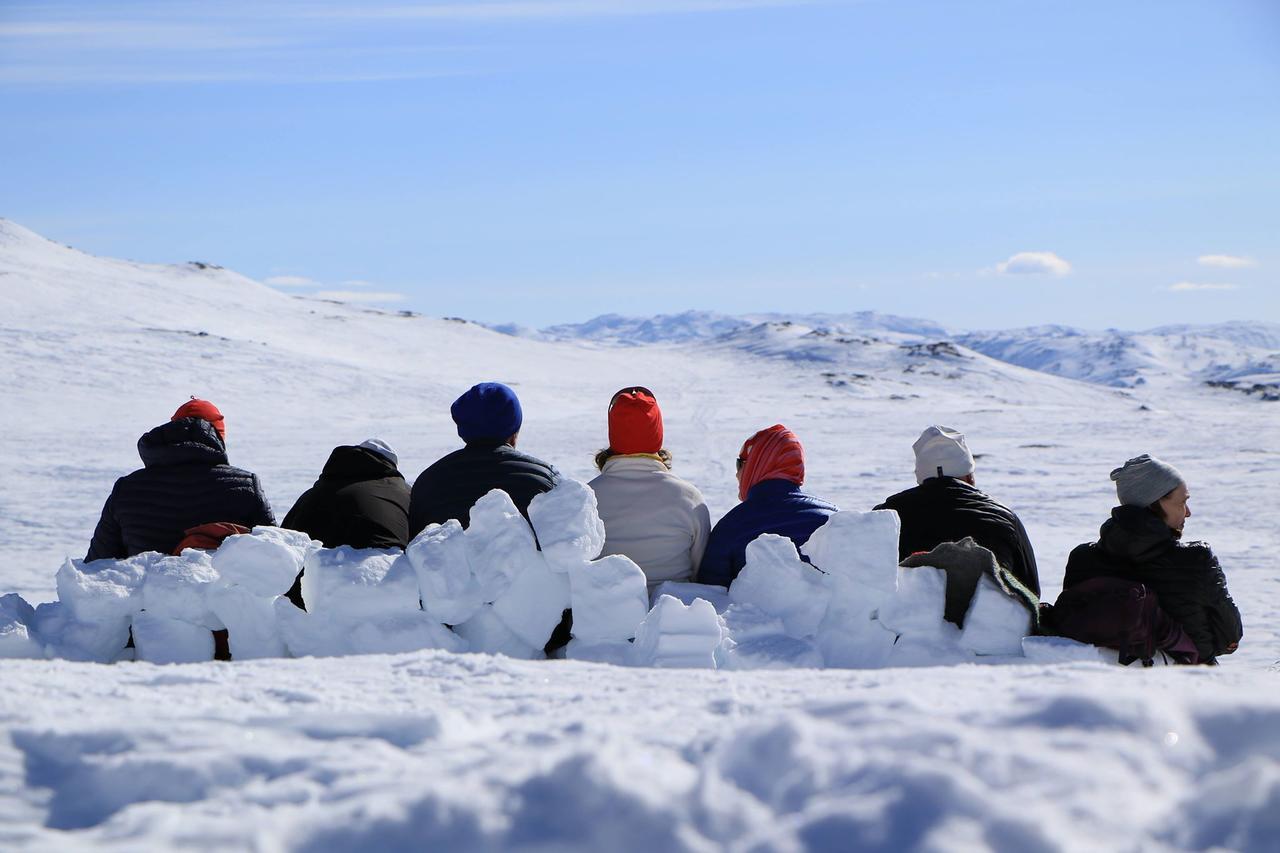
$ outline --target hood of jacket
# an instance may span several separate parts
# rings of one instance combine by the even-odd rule
[[[1113,508],[1111,518],[1104,522],[1100,530],[1099,545],[1106,553],[1133,563],[1144,563],[1153,560],[1175,545],[1177,541],[1172,530],[1156,515],[1147,508],[1123,505]]]
[[[402,476],[395,465],[381,454],[359,446],[339,446],[333,450],[322,471],[320,480],[327,481],[351,482]]]
[[[137,447],[139,455],[145,467],[150,468],[192,464],[216,465],[229,464],[225,446],[212,424],[200,418],[190,417],[169,422],[150,430],[139,439]]]

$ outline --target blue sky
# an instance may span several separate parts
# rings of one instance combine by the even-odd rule
[[[1165,323],[1280,317],[1280,2],[1048,0],[997,2],[717,0],[506,0],[502,2],[7,2],[0,3],[0,215],[93,253],[151,261],[210,260],[294,292],[325,292],[433,314],[543,325],[613,312],[643,315],[695,308],[729,312],[878,310],[977,329],[1051,323],[1139,329]]]

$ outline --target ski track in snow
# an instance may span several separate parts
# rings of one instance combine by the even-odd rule
[[[810,491],[849,509],[865,509],[912,483],[911,443],[926,423],[942,422],[968,433],[982,487],[1020,513],[1036,549],[1046,599],[1056,596],[1069,549],[1094,537],[1115,496],[1106,473],[1129,456],[1148,450],[1176,464],[1192,484],[1190,537],[1208,539],[1221,559],[1246,626],[1241,650],[1216,668],[1133,671],[1093,664],[846,671],[714,672],[634,669],[441,653],[168,666],[0,660],[0,847],[343,849],[969,849],[1275,849],[1280,833],[1280,529],[1273,521],[1280,470],[1280,419],[1273,404],[1180,384],[1118,391],[1033,372],[987,358],[910,358],[896,344],[823,345],[823,361],[786,357],[795,332],[776,328],[753,343],[757,356],[721,342],[632,347],[516,339],[473,325],[286,297],[226,271],[135,264],[80,255],[0,220],[0,467],[0,591],[49,602],[63,556],[81,556],[113,480],[138,466],[133,444],[191,393],[214,399],[227,415],[232,462],[260,473],[279,519],[315,477],[332,446],[378,435],[393,444],[408,478],[457,445],[447,406],[470,383],[492,378],[513,384],[525,405],[521,447],[583,480],[605,439],[605,404],[615,388],[641,382],[659,395],[677,471],[703,489],[716,519],[736,501],[731,460],[748,434],[780,420],[806,443]]]

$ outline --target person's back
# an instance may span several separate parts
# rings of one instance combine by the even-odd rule
[[[1217,656],[1234,651],[1243,634],[1240,615],[1228,591],[1225,576],[1215,555],[1205,542],[1181,542],[1184,520],[1190,517],[1187,485],[1175,468],[1145,454],[1131,459],[1112,473],[1120,503],[1101,527],[1098,541],[1077,546],[1069,556],[1063,584],[1064,592],[1096,578],[1116,578],[1144,585],[1156,594],[1160,608],[1182,627],[1195,643],[1201,662],[1212,663]]]
[[[105,503],[85,559],[123,558],[147,551],[170,553],[190,529],[211,522],[228,522],[249,527],[274,524],[274,518],[256,474],[229,465],[222,429],[221,413],[216,414],[216,423],[202,416],[181,416],[192,404],[180,408],[173,421],[152,429],[139,439],[138,451],[145,467],[119,479]],[[217,413],[210,403],[192,400],[209,407],[210,413]]]
[[[894,510],[900,517],[899,559],[904,559],[913,553],[930,551],[942,542],[954,542],[970,537],[995,554],[997,561],[1028,589],[1039,596],[1040,586],[1034,552],[1024,527],[1015,513],[977,488],[973,481],[974,461],[968,450],[963,434],[945,427],[930,426],[914,444],[918,485],[889,497],[874,508]]]
[[[408,514],[410,490],[397,467],[397,457],[385,443],[372,439],[359,445],[339,446],[333,450],[314,486],[299,498],[282,523],[282,527],[303,531],[329,548],[345,545],[355,548],[405,548],[408,542]]]
[[[630,558],[644,571],[650,592],[663,581],[690,582],[702,558],[710,529],[709,511],[699,490],[671,472],[671,454],[665,449],[661,411],[651,391],[637,386],[618,391],[611,400],[608,412],[609,446],[597,454],[595,461],[602,472],[588,484],[596,494],[598,511],[607,535],[602,555],[622,554]]]
[[[430,524],[456,519],[468,527],[470,510],[478,499],[494,489],[505,490],[522,514],[526,514],[532,498],[555,487],[557,475],[549,464],[516,450],[514,446],[522,423],[522,410],[512,389],[498,383],[483,383],[473,387],[454,402],[451,413],[466,446],[443,457],[420,474],[411,491],[409,514],[409,539],[413,538]]]
[[[739,494],[741,502],[722,517],[713,528],[697,576],[698,582],[727,586],[734,580],[745,565],[745,551],[749,543],[764,533],[788,536],[799,548],[838,509],[835,505],[800,491],[805,477],[803,449],[794,434],[780,424],[757,433],[745,443],[738,457]]]

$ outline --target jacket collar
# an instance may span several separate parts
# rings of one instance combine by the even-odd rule
[[[664,472],[670,469],[656,456],[649,454],[629,454],[610,457],[604,464],[601,471],[605,473],[628,471]]]
[[[223,442],[212,425],[205,420],[192,417],[172,421],[152,429],[138,440],[138,453],[145,467],[163,467],[186,464],[203,464],[207,465],[228,464],[228,459]]]
[[[788,480],[775,478],[761,481],[757,483],[748,490],[746,501],[751,501],[756,499],[774,497],[801,492],[801,486]]]

